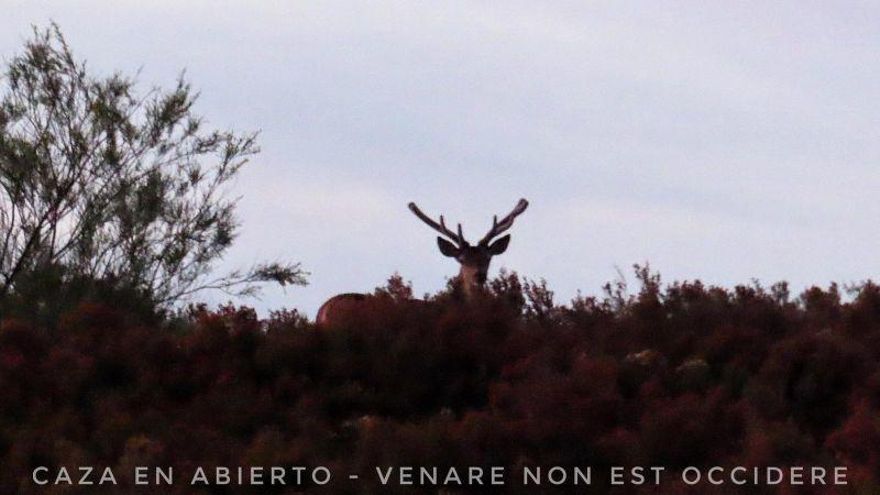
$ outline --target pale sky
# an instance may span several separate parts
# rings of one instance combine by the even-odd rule
[[[300,261],[311,274],[308,288],[266,289],[261,300],[240,300],[261,310],[297,307],[313,317],[322,300],[335,293],[372,290],[396,271],[412,282],[417,294],[436,291],[459,267],[438,253],[434,234],[405,208],[414,199],[427,213],[463,223],[466,235],[477,239],[490,227],[492,213],[506,214],[522,196],[532,203],[513,228],[510,249],[493,262],[492,274],[502,265],[531,278],[545,278],[560,302],[568,302],[579,290],[590,296],[633,263],[648,261],[667,280],[699,279],[715,285],[788,280],[796,292],[813,285],[880,278],[880,7],[870,2],[406,2],[40,1],[0,0],[0,58],[7,60],[19,51],[32,26],[58,22],[76,54],[97,71],[141,72],[143,86],[172,86],[182,68],[202,95],[196,111],[217,127],[261,131],[262,153],[244,169],[233,193],[240,194],[241,237],[219,268],[278,258]],[[205,293],[202,298],[215,303],[229,298]]]

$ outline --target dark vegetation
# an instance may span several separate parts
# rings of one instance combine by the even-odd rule
[[[851,485],[837,493],[874,493],[878,489],[880,377],[880,286],[865,282],[844,299],[837,287],[810,289],[793,299],[784,284],[739,286],[731,290],[689,282],[661,287],[658,276],[638,267],[641,288],[631,296],[623,284],[608,285],[604,298],[580,297],[567,306],[556,306],[544,283],[526,283],[511,273],[490,281],[491,296],[466,306],[450,290],[433,296],[429,305],[406,304],[412,293],[398,277],[379,290],[372,314],[330,330],[317,330],[296,311],[280,311],[261,321],[246,307],[192,308],[179,318],[159,322],[129,309],[139,304],[92,297],[63,312],[51,328],[25,319],[4,319],[0,331],[0,492],[33,489],[29,476],[34,465],[110,465],[123,474],[135,465],[172,465],[184,472],[196,466],[327,465],[338,475],[325,491],[367,492],[372,465],[414,465],[595,466],[593,493],[606,493],[601,468],[613,465],[663,465],[672,471],[688,466],[847,465]],[[361,472],[366,480],[353,487],[341,475]],[[687,493],[731,493],[703,484]],[[670,476],[661,492],[678,494],[679,488]],[[188,483],[177,484],[178,494],[195,491]],[[262,487],[261,493],[282,493],[285,488]],[[745,489],[736,493],[778,492],[773,489]],[[658,493],[657,487],[643,487],[641,493]],[[212,492],[249,492],[249,487]],[[814,493],[836,493],[824,486]],[[511,482],[508,493],[523,489]],[[637,492],[628,486],[617,493]]]

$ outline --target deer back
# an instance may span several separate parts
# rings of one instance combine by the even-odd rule
[[[416,310],[427,307],[428,303],[420,299],[396,300],[387,296],[358,293],[345,293],[331,297],[320,307],[316,316],[316,326],[323,329],[338,327],[354,327],[376,325],[395,315],[404,316],[407,311]]]

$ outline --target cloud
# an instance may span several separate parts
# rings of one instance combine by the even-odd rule
[[[490,3],[336,2],[69,2],[53,4],[15,1],[0,23],[0,53],[7,57],[17,50],[30,24],[58,20],[75,50],[101,71],[142,69],[144,83],[168,85],[183,66],[203,95],[198,108],[214,126],[261,130],[262,154],[244,170],[240,181],[242,234],[227,263],[244,265],[264,255],[301,259],[314,273],[310,288],[268,294],[262,309],[289,303],[311,308],[332,292],[370,289],[398,269],[422,291],[438,288],[457,267],[436,253],[433,238],[404,208],[409,199],[462,222],[469,233],[481,230],[492,214],[509,208],[518,197],[528,197],[533,206],[518,222],[510,250],[498,262],[532,276],[546,276],[563,300],[580,287],[589,293],[615,274],[611,267],[648,259],[669,278],[699,277],[718,282],[789,278],[795,287],[835,279],[865,279],[880,263],[876,255],[880,145],[875,132],[880,99],[875,6],[854,4],[845,8],[797,3],[702,5],[647,2],[520,2]]]

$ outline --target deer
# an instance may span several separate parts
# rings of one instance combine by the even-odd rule
[[[446,225],[444,216],[440,215],[437,222],[427,215],[413,202],[408,203],[409,210],[419,219],[441,235],[436,237],[436,241],[441,254],[455,259],[460,265],[457,281],[464,297],[465,301],[472,301],[480,297],[484,292],[489,268],[492,258],[505,252],[510,242],[510,234],[499,237],[511,228],[516,218],[524,212],[529,204],[527,200],[521,198],[511,212],[499,220],[497,215],[493,216],[492,228],[473,246],[465,239],[461,223],[457,225],[456,231],[450,230]],[[316,316],[316,326],[321,327],[329,327],[338,315],[351,316],[376,303],[374,296],[358,293],[343,293],[330,298],[320,307]]]

